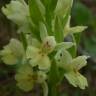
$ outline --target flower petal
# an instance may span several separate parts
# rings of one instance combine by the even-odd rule
[[[73,67],[74,68],[77,70],[79,70],[83,67],[87,65],[87,58],[89,57],[85,56],[78,56],[77,58],[73,59],[71,64]]]
[[[11,39],[10,43],[4,47],[4,48],[0,53],[1,57],[5,64],[7,64],[11,65],[16,64],[19,60],[23,58],[24,52],[25,54],[23,46],[20,41],[15,39]]]
[[[47,76],[45,72],[43,71],[38,71],[38,77],[37,81],[38,83],[42,83],[46,81],[45,80],[47,79]]]
[[[64,75],[70,84],[74,86],[75,87],[79,86],[77,84],[77,81],[78,83],[76,76],[77,75],[73,73],[75,72],[71,72],[64,74]]]
[[[65,37],[69,34],[78,33],[83,31],[88,27],[86,26],[79,26],[71,27],[70,24],[71,16],[69,16],[68,20],[64,28],[64,37]]]
[[[84,88],[88,86],[88,84],[86,78],[79,73],[69,72],[70,73],[66,73],[65,75],[66,79],[70,82],[69,83],[75,87],[80,87],[82,89],[86,89]]]
[[[50,68],[50,63],[51,65],[49,57],[48,58],[47,54],[45,54],[39,49],[32,46],[28,46],[26,53],[27,59],[29,59],[30,63],[33,67],[38,65],[39,69],[44,70],[48,69],[47,70]]]
[[[37,39],[32,37],[32,35],[28,34],[30,35],[27,34],[26,36],[27,42],[29,46],[33,46],[37,48],[40,48],[41,46],[41,44]]]
[[[12,52],[13,54],[14,52],[14,55],[18,57],[22,57],[23,56],[25,52],[24,53],[24,48],[22,44],[19,40],[15,39],[11,39],[9,45],[8,45],[10,49]]]
[[[77,76],[78,80],[78,86],[82,89],[86,89],[84,88],[88,87],[88,83],[86,78],[82,75],[79,73],[78,74],[80,75]]]
[[[34,82],[34,78],[32,77],[33,75],[33,71],[31,67],[27,64],[25,64],[21,66],[17,72],[16,76],[15,74],[15,79],[17,82],[17,86],[21,89],[25,91],[29,91],[32,90],[34,84],[33,80]]]
[[[50,69],[51,63],[49,57],[46,55],[42,57],[39,59],[38,65],[40,70],[45,70],[45,71]]]
[[[48,36],[44,39],[43,44],[43,49],[45,52],[46,53],[50,53],[55,49],[56,45],[56,41],[54,36]]]
[[[77,27],[73,27],[69,28],[69,33],[76,33],[83,32],[86,28],[87,30],[87,26],[75,26]]]
[[[1,58],[5,64],[12,65],[13,65],[17,63],[17,59],[13,54],[12,56],[9,52],[9,54],[5,54],[7,55],[1,57]]]
[[[71,63],[72,59],[72,57],[70,53],[63,48],[59,50],[55,56],[56,63],[59,64],[57,65],[65,69],[66,67],[65,68],[66,65],[71,66],[69,64]]]
[[[34,67],[38,65],[39,62],[38,61],[40,58],[40,52],[39,54],[40,50],[37,48],[32,46],[28,46],[26,53],[27,60],[28,58],[30,63],[33,67]]]
[[[32,83],[34,82],[29,82],[27,81],[25,82],[21,81],[23,82],[18,82],[17,85],[20,89],[26,92],[28,92],[32,90],[33,88],[33,84]]]
[[[67,49],[73,46],[74,45],[76,45],[74,43],[70,42],[60,42],[62,43],[58,43],[56,46],[55,50],[60,50],[62,48]]]

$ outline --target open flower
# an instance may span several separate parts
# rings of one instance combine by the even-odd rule
[[[27,64],[25,64],[21,66],[18,70],[15,76],[15,80],[17,81],[17,86],[21,89],[25,91],[29,91],[33,89],[35,77],[33,79],[33,71],[32,67],[31,67]]]
[[[71,47],[73,44],[74,43],[68,42],[69,43],[63,42],[58,44],[56,41],[54,36],[48,36],[46,27],[44,23],[40,23],[40,35],[42,43],[41,43],[35,39],[33,40],[33,44],[29,46],[28,47],[26,53],[27,56],[26,56],[30,63],[33,67],[37,66],[40,68],[38,69],[45,70],[49,70],[50,69],[51,61],[48,56],[48,55],[54,51],[55,49],[55,51],[61,48],[62,47],[66,49]]]
[[[21,66],[18,70],[15,76],[15,80],[17,81],[17,86],[21,89],[27,92],[27,91],[31,91],[34,87],[36,83],[43,84],[44,81],[45,83],[46,78],[46,74],[44,72],[40,71],[34,72],[32,68],[29,64],[25,64]]]
[[[64,37],[65,37],[70,34],[77,33],[84,31],[87,27],[88,26],[80,26],[70,27],[70,22],[71,16],[69,16],[68,20],[64,28]]]
[[[30,64],[34,67],[38,65],[39,69],[44,70],[49,70],[50,68],[51,62],[48,56],[48,55],[53,49],[53,47],[54,43],[52,46],[49,44],[52,44],[50,43],[55,41],[50,41],[51,39],[54,40],[55,40],[53,36],[51,37],[52,36],[48,36],[48,37],[43,40],[45,40],[43,44],[43,42],[41,43],[38,41],[36,41],[36,39],[33,40],[33,43],[30,47],[29,45],[26,52],[26,56],[28,60],[29,59]],[[37,44],[35,43],[37,42]]]
[[[82,89],[86,89],[84,88],[88,86],[88,85],[87,81],[85,77],[79,73],[79,71],[82,67],[86,66],[87,62],[88,61],[86,61],[88,57],[86,56],[79,56],[76,58],[72,59],[72,57],[69,52],[63,49],[61,50],[59,50],[56,55],[55,58],[57,65],[65,70],[65,71],[64,75],[69,82],[71,84],[75,87],[80,87]]]
[[[29,63],[34,67],[38,65],[39,69],[44,70],[51,68],[50,67],[51,62],[49,58],[46,53],[44,53],[42,52],[44,51],[39,48],[34,47],[32,46],[28,46],[26,54],[27,55],[27,59],[29,59]]]
[[[12,64],[16,64],[20,61],[18,60],[22,60],[25,52],[24,51],[23,45],[22,44],[19,40],[15,39],[11,39],[9,44],[5,46],[3,50],[1,51],[0,52],[1,58],[5,64],[14,65]]]

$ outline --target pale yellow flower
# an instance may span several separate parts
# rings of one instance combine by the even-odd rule
[[[1,58],[5,64],[13,65],[19,63],[19,59],[21,61],[22,60],[25,53],[24,50],[22,43],[18,40],[16,39],[11,39],[8,45],[5,46],[3,50],[0,51]]]
[[[85,89],[88,85],[87,80],[84,76],[79,73],[79,71],[82,67],[86,66],[87,62],[87,58],[89,57],[85,56],[79,56],[73,59],[69,52],[64,49],[60,50],[59,50],[56,55],[55,58],[56,62],[59,67],[64,69],[65,72],[64,75],[69,82],[71,84],[75,87],[80,87],[81,89]]]

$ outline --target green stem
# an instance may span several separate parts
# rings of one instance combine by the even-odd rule
[[[51,96],[57,96],[57,91],[55,86],[54,86],[51,91]]]
[[[57,94],[57,90],[56,86],[50,86],[49,89],[49,95],[47,96],[59,96]]]
[[[48,82],[49,84],[48,83],[49,87],[49,92],[48,96],[58,96],[57,84],[58,84],[60,78],[58,77],[60,77],[58,68],[56,63],[54,59],[53,60],[53,61],[50,69]],[[52,58],[51,57],[51,59],[52,59]]]
[[[72,46],[70,49],[68,49],[72,56],[72,57],[76,57],[77,49],[77,45]],[[72,35],[73,43],[77,43],[76,42],[74,35]]]
[[[25,34],[22,32],[21,33],[20,37],[23,44],[25,51],[27,48],[27,42]]]
[[[73,34],[72,37],[73,41],[76,45],[74,45],[74,57],[76,57],[77,49],[77,45],[75,37]]]

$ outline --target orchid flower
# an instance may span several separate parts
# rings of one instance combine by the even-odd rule
[[[86,26],[80,26],[70,27],[70,24],[71,16],[69,16],[68,20],[64,28],[64,37],[68,36],[66,35],[77,33],[82,32],[88,27]]]
[[[33,22],[30,21],[29,8],[27,4],[24,0],[13,0],[9,3],[11,4],[8,4],[4,7],[2,7],[2,11],[6,16],[7,18],[19,26],[19,29],[17,31],[18,33],[22,32],[27,33],[31,33],[31,31],[30,24]]]
[[[48,95],[52,96],[55,95],[57,96],[57,85],[60,84],[60,83],[64,76],[68,81],[69,83],[75,87],[79,87],[82,89],[86,89],[84,88],[88,86],[88,83],[85,77],[79,72],[81,68],[82,68],[87,65],[87,56],[79,56],[75,58],[72,57],[70,53],[74,50],[72,48],[71,52],[68,51],[67,49],[71,48],[73,45],[74,49],[77,49],[75,39],[73,33],[78,33],[83,31],[88,27],[84,26],[80,26],[72,27],[70,25],[71,16],[70,15],[71,7],[72,9],[73,0],[28,0],[28,4],[23,0],[11,0],[10,4],[8,4],[4,7],[2,8],[2,12],[5,14],[8,19],[12,21],[16,24],[18,28],[17,31],[21,37],[22,41],[22,42],[16,39],[11,39],[8,45],[5,46],[0,52],[0,58],[5,64],[12,65],[18,64],[17,72],[16,73],[15,78],[17,85],[20,89],[25,91],[27,92],[33,90],[34,87],[35,89],[35,84],[39,84],[42,88],[43,96],[48,96]],[[72,41],[74,42],[63,42],[63,41],[67,35],[72,35],[74,40]]]
[[[16,76],[15,74],[15,79],[17,82],[17,86],[21,89],[25,91],[31,91],[33,88],[35,83],[40,83],[41,85],[44,81],[45,83],[46,78],[46,74],[45,73],[41,71],[35,72],[33,71],[32,66],[31,68],[29,64],[25,64],[21,66],[17,71]]]
[[[15,76],[15,80],[17,81],[17,86],[21,89],[25,91],[29,91],[32,90],[32,89],[34,85],[33,73],[33,69],[29,66],[27,65],[29,64],[25,64],[19,68]]]
[[[11,39],[9,44],[5,46],[3,50],[1,51],[0,52],[1,58],[5,64],[12,65],[16,64],[20,61],[18,60],[22,60],[25,53],[24,50],[22,43],[18,40],[16,39]]]
[[[79,56],[75,58],[72,58],[72,57],[69,52],[63,49],[62,49],[58,51],[55,57],[56,62],[59,67],[64,69],[65,71],[64,75],[66,79],[67,79],[69,83],[75,87],[80,87],[82,89],[86,89],[84,88],[88,86],[88,85],[87,81],[85,77],[79,73],[79,70],[85,66],[86,66],[87,62],[87,58],[89,57],[85,56]]]

